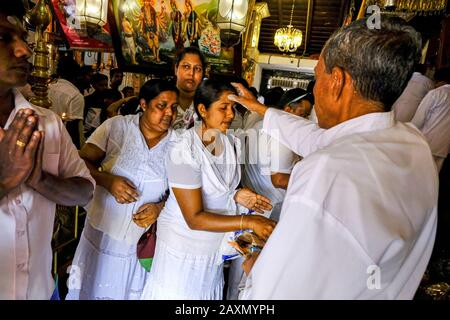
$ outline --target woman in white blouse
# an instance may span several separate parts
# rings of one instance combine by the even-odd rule
[[[87,220],[71,268],[69,282],[69,291],[66,299],[139,299],[148,273],[140,265],[136,255],[136,246],[139,239],[145,231],[156,219],[163,205],[161,200],[168,190],[165,160],[170,142],[174,136],[169,128],[176,117],[178,102],[178,90],[175,85],[161,80],[149,80],[143,86],[139,93],[140,106],[144,111],[142,115],[117,116],[107,120],[92,134],[80,152],[97,184],[93,199],[87,208]]]
[[[156,250],[151,270],[142,295],[142,299],[221,299],[223,288],[223,265],[221,249],[226,232],[235,231],[242,229],[252,229],[257,235],[266,240],[275,226],[275,222],[262,216],[254,215],[248,216],[236,215],[236,203],[261,213],[265,210],[271,209],[270,200],[247,189],[236,190],[241,178],[240,166],[238,162],[240,151],[240,146],[237,139],[225,134],[234,117],[233,104],[226,96],[236,91],[230,84],[213,80],[205,80],[198,88],[194,97],[195,110],[202,121],[180,135],[177,142],[171,148],[167,164],[168,179],[171,192],[165,206],[158,219],[158,225]]]

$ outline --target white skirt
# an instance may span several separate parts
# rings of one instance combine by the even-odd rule
[[[222,300],[224,282],[223,275],[223,264],[217,265],[217,257],[219,253],[207,255],[199,255],[181,252],[169,247],[163,240],[158,239],[156,243],[156,248],[153,262],[141,299],[150,300]]]
[[[128,243],[115,240],[102,232],[92,227],[87,220],[80,239],[71,268],[68,282],[69,290],[65,300],[92,300],[96,299],[119,300],[139,300],[148,274],[142,266],[140,265],[136,255],[136,245],[129,245]]]

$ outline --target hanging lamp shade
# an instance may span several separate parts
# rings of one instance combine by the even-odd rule
[[[102,27],[107,23],[108,0],[76,0],[76,14],[81,24]]]
[[[246,22],[249,9],[249,0],[219,0],[218,5],[217,15],[216,22],[221,30],[221,41],[223,46],[228,47],[232,46],[238,43],[240,39],[241,34],[244,30],[246,26]]]

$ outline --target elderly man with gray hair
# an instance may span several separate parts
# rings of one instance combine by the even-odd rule
[[[260,254],[251,256],[243,264],[249,276],[242,298],[247,299],[412,299],[418,287],[430,257],[434,242],[437,219],[438,177],[429,146],[422,135],[413,125],[396,122],[390,109],[405,87],[413,71],[414,64],[421,47],[419,34],[400,19],[381,16],[381,29],[368,28],[365,18],[337,31],[326,43],[315,70],[316,80],[314,91],[318,126],[310,121],[261,105],[237,84],[239,95],[229,97],[264,116],[263,129],[272,134],[278,131],[281,142],[305,158],[293,168],[281,214],[280,221]]]

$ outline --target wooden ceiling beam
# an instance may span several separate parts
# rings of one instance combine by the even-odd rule
[[[282,7],[282,1],[284,0],[278,0],[278,28],[281,28],[283,25],[283,17],[281,16],[283,16],[282,12],[283,14]]]

